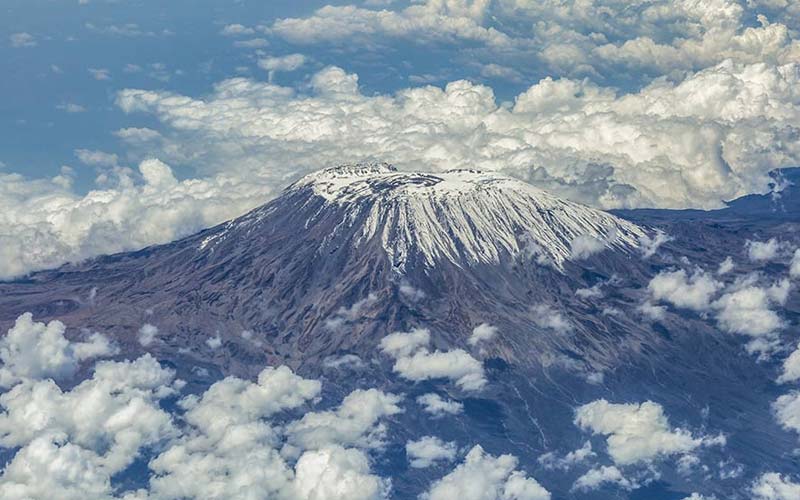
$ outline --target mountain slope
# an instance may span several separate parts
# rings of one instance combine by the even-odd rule
[[[601,211],[559,199],[521,181],[473,171],[458,171],[441,174],[401,173],[386,164],[344,166],[315,173],[288,187],[279,198],[237,219],[175,243],[99,259],[32,276],[27,283],[4,287],[2,322],[11,322],[20,311],[31,309],[39,318],[55,317],[115,332],[122,342],[135,349],[135,333],[151,312],[161,329],[169,333],[166,349],[189,345],[194,349],[207,337],[216,335],[240,349],[227,362],[237,366],[250,355],[310,365],[343,349],[369,353],[389,328],[406,328],[423,321],[439,328],[435,340],[464,346],[474,317],[515,325],[514,331],[537,331],[540,312],[529,306],[574,281],[573,249],[580,243],[590,246],[580,257],[604,261],[609,272],[629,268],[645,229]],[[625,344],[603,346],[560,334],[513,340],[497,348],[497,354],[511,361],[539,362],[530,350],[590,352],[596,361],[611,364]],[[368,319],[349,326],[347,334],[329,328],[332,321],[363,300],[359,314]],[[265,339],[266,349],[255,349],[238,335],[244,330],[256,332]],[[408,290],[420,289],[429,299],[420,304]]]

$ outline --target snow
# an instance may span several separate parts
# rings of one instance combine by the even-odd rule
[[[426,265],[432,266],[443,259],[458,265],[499,262],[503,256],[531,255],[560,269],[570,256],[572,240],[580,236],[591,236],[614,248],[625,251],[638,247],[640,238],[645,234],[642,228],[602,211],[558,198],[525,182],[496,174],[470,170],[457,170],[439,173],[400,172],[388,164],[369,163],[349,165],[327,169],[306,176],[288,188],[287,193],[307,191],[326,200],[322,210],[333,208],[346,211],[336,232],[360,224],[354,245],[362,245],[378,237],[395,267],[402,270],[413,254],[418,254]]]

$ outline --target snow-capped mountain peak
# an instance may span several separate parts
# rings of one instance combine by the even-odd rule
[[[312,219],[318,219],[321,212],[342,212],[340,223],[327,240],[338,241],[346,232],[357,247],[378,238],[394,267],[403,270],[413,259],[431,267],[443,259],[459,265],[498,262],[504,256],[533,255],[560,268],[573,253],[573,242],[578,238],[593,239],[603,245],[624,250],[636,247],[644,231],[637,226],[605,212],[558,198],[525,182],[497,174],[470,170],[456,170],[438,173],[402,172],[386,163],[367,163],[340,166],[319,171],[306,176],[288,188],[284,196],[302,195],[321,198],[325,201]]]

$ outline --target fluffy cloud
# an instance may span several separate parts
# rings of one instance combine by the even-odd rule
[[[774,306],[783,305],[786,301],[792,284],[786,279],[767,287],[756,284],[757,276],[751,275],[739,280],[724,294],[711,305],[717,310],[717,321],[720,328],[727,332],[747,335],[753,338],[747,348],[752,352],[766,353],[774,348],[776,342],[775,335],[784,326],[784,322],[773,309]]]
[[[790,276],[793,278],[800,278],[800,249],[796,249],[793,255],[790,265]]]
[[[779,423],[785,428],[800,433],[800,391],[793,391],[781,396],[773,403],[773,409]]]
[[[306,57],[301,54],[290,54],[290,55],[275,57],[269,57],[259,60],[258,63],[259,67],[268,72],[270,80],[273,78],[275,73],[280,72],[289,72],[297,70],[306,63]]]
[[[371,475],[368,458],[359,450],[342,448],[341,446],[328,446],[319,450],[305,453],[301,456],[296,465],[296,475],[294,483],[294,491],[296,500],[322,500],[326,499],[357,500],[373,500],[387,497],[391,481]]]
[[[648,285],[648,290],[652,298],[658,301],[666,301],[677,307],[701,311],[708,309],[713,295],[723,286],[703,271],[697,271],[690,275],[683,269],[670,272],[661,272],[652,279]]]
[[[84,160],[111,169],[101,176],[113,185],[79,196],[70,191],[72,178],[65,174],[49,180],[27,180],[16,174],[0,174],[0,279],[11,278],[35,270],[57,266],[65,262],[82,260],[93,256],[140,248],[151,244],[165,243],[236,216],[263,202],[271,191],[267,184],[223,174],[201,180],[195,179],[177,181],[168,166],[157,160],[145,160],[139,165],[138,173],[115,165],[117,160],[111,155],[100,156],[85,151]]]
[[[12,47],[17,48],[31,47],[35,47],[38,43],[35,37],[29,33],[25,32],[20,32],[9,35],[9,41]]]
[[[735,264],[732,258],[729,255],[724,261],[720,263],[716,272],[719,275],[724,275],[729,273],[735,268]]]
[[[373,158],[389,160],[399,167],[440,170],[463,167],[497,170],[521,177],[560,194],[606,208],[640,205],[716,207],[725,199],[768,188],[768,170],[800,161],[800,150],[788,139],[797,120],[799,70],[795,64],[775,66],[727,61],[695,73],[676,84],[662,79],[634,93],[620,94],[584,80],[544,79],[516,97],[513,107],[498,105],[490,88],[465,81],[450,82],[444,88],[426,87],[402,89],[391,95],[364,95],[358,91],[354,76],[330,67],[312,77],[312,94],[299,94],[293,89],[240,78],[223,81],[203,100],[162,92],[128,89],[119,92],[117,103],[124,111],[153,113],[168,129],[173,152],[189,146],[196,164],[212,169],[223,160],[249,175],[280,179],[333,163]],[[336,93],[313,83],[332,79],[347,84]],[[247,155],[232,156],[238,150],[247,150]]]
[[[762,262],[775,259],[778,255],[782,248],[782,244],[776,238],[772,238],[765,242],[747,240],[746,245],[746,249],[750,260],[754,262]]]
[[[625,465],[651,461],[659,457],[687,453],[704,444],[715,444],[720,442],[718,438],[711,439],[693,436],[688,430],[671,427],[661,405],[650,401],[639,404],[614,404],[602,399],[579,407],[576,412],[575,424],[593,433],[607,436],[608,453],[617,465]]]
[[[349,41],[359,41],[370,44],[372,37],[391,37],[422,42],[437,42],[452,43],[458,41],[473,41],[495,46],[507,45],[510,41],[507,35],[493,28],[485,28],[480,24],[489,2],[482,0],[474,2],[450,1],[444,2],[436,0],[410,6],[399,12],[384,10],[379,11],[351,6],[325,6],[307,18],[290,18],[277,20],[270,29],[271,33],[297,44],[312,44]]]
[[[597,455],[594,452],[590,441],[586,441],[582,447],[576,450],[570,452],[559,458],[555,453],[551,452],[546,453],[538,458],[538,462],[548,469],[559,469],[566,470],[577,464],[581,463]]]
[[[474,346],[481,342],[487,342],[494,338],[498,331],[497,327],[491,325],[487,323],[482,323],[474,328],[468,340],[468,345]]]
[[[560,333],[564,333],[572,329],[571,323],[558,311],[548,304],[537,304],[530,309],[534,315],[533,321],[540,327],[553,330]]]
[[[17,318],[15,324],[0,341],[0,359],[3,363],[0,373],[0,387],[8,387],[21,380],[29,378],[33,379],[52,378],[60,379],[72,376],[81,362],[88,359],[116,354],[118,349],[112,346],[108,338],[98,333],[92,333],[85,342],[71,342],[63,336],[66,329],[61,321],[54,320],[47,324],[33,321],[32,313],[25,313]]]
[[[224,26],[220,33],[224,36],[246,36],[255,34],[255,29],[247,27],[241,24],[230,24],[225,26]]]
[[[636,486],[626,479],[618,468],[614,466],[602,466],[588,471],[578,478],[574,484],[573,489],[579,491],[590,491],[596,489],[605,484],[615,484],[624,489],[630,489]]]
[[[787,476],[783,476],[777,473],[772,472],[761,475],[751,487],[751,492],[754,496],[754,500],[790,500],[800,497],[800,483],[793,482],[791,478]]]
[[[429,467],[440,461],[451,461],[455,458],[457,450],[455,443],[451,442],[445,442],[434,436],[426,436],[418,440],[406,442],[406,453],[409,459],[410,466],[414,468],[424,468]]]
[[[395,359],[393,370],[404,378],[414,381],[418,381],[441,378],[446,378],[451,380],[464,390],[471,391],[481,390],[487,382],[485,378],[482,364],[463,349],[430,352],[427,346],[430,340],[429,330],[417,329],[410,332],[398,332],[385,336],[381,342],[381,350]]]
[[[645,234],[640,239],[641,248],[643,256],[646,259],[651,257],[656,254],[659,248],[664,244],[672,240],[673,238],[660,230],[656,230],[652,236]]]
[[[335,314],[325,320],[325,327],[331,330],[339,330],[348,324],[361,320],[363,315],[366,310],[377,302],[378,298],[376,295],[371,293],[366,297],[356,302],[348,308],[344,307],[340,307]]]
[[[777,382],[781,383],[792,382],[800,380],[800,344],[784,361],[782,373],[779,377]]]
[[[436,417],[441,417],[447,415],[455,415],[461,413],[463,410],[463,404],[459,402],[443,398],[439,395],[435,393],[428,393],[418,397],[416,400],[418,404],[422,405],[424,411]]]
[[[55,321],[47,325],[32,322],[29,315],[23,315],[3,342],[13,346],[22,331],[28,342],[14,352],[21,353],[8,370],[30,365],[45,353],[52,354],[53,363],[27,370],[0,399],[0,447],[14,452],[0,477],[0,496],[11,500],[35,498],[154,500],[245,498],[269,497],[290,500],[374,500],[388,497],[392,482],[370,473],[370,457],[364,449],[377,447],[386,429],[378,420],[399,412],[398,397],[372,389],[354,391],[334,410],[306,413],[301,419],[274,426],[271,420],[276,414],[299,408],[317,400],[322,385],[318,381],[299,377],[286,367],[265,368],[253,382],[230,376],[215,383],[203,393],[187,396],[177,402],[182,412],[167,413],[164,398],[176,397],[184,383],[175,379],[175,371],[162,367],[149,353],[133,361],[97,362],[92,376],[65,392],[50,378],[75,361],[106,353],[107,344],[71,342],[63,338],[63,325]],[[120,493],[112,480],[144,456],[150,458],[148,488]]]
[[[154,446],[174,436],[176,432],[171,416],[160,408],[159,401],[175,392],[181,385],[174,380],[174,371],[162,367],[152,357],[146,355],[134,361],[98,363],[93,376],[64,393],[51,379],[22,381],[0,397],[0,447],[20,448],[4,471],[0,483],[0,495],[4,498],[111,498],[111,477],[129,466],[144,448]]]
[[[526,476],[523,472],[516,470],[518,460],[513,455],[503,455],[495,457],[484,452],[483,447],[475,446],[467,454],[463,463],[458,466],[450,473],[434,483],[428,491],[420,497],[425,500],[451,500],[455,499],[474,500],[549,500],[552,496],[535,480]]]
[[[301,449],[313,449],[331,443],[369,448],[376,448],[382,446],[386,428],[379,422],[382,418],[397,414],[403,410],[398,406],[401,397],[385,393],[376,389],[354,391],[344,399],[336,410],[306,413],[303,418],[290,424],[287,429],[289,443]]]
[[[157,327],[148,323],[142,326],[139,330],[137,336],[137,341],[144,347],[149,347],[156,339],[159,333],[159,331]]]
[[[712,495],[713,496],[707,496],[699,494],[699,493],[694,492],[689,496],[684,498],[683,500],[716,500],[716,497]]]
[[[377,50],[385,45],[387,39],[397,39],[427,46],[471,42],[469,49],[457,49],[454,58],[475,64],[479,68],[493,68],[483,76],[492,76],[506,66],[524,67],[522,61],[532,62],[551,73],[597,77],[612,72],[648,76],[676,74],[707,67],[729,59],[750,63],[764,61],[779,63],[796,60],[800,48],[793,37],[792,23],[799,16],[788,9],[777,9],[766,2],[749,2],[744,6],[734,0],[718,0],[702,3],[679,0],[657,0],[639,3],[612,1],[567,2],[550,0],[540,2],[500,1],[426,0],[401,10],[376,10],[352,6],[327,6],[304,18],[280,19],[268,31],[291,43],[333,45],[346,49],[356,47]],[[772,13],[784,22],[770,23],[761,13]],[[757,19],[760,25],[754,26],[747,19]]]
[[[571,258],[577,260],[585,259],[591,256],[601,252],[605,249],[606,246],[604,242],[596,238],[586,235],[582,235],[573,239],[571,243]]]

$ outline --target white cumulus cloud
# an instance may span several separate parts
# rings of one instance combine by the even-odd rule
[[[457,448],[454,442],[445,442],[434,436],[426,436],[416,440],[406,442],[406,453],[411,467],[416,468],[426,468],[431,466],[440,461],[451,461],[456,458]]]
[[[395,359],[393,370],[404,378],[414,381],[420,381],[441,378],[450,379],[463,390],[472,391],[480,390],[487,382],[481,362],[462,349],[456,349],[448,351],[430,351],[427,347],[430,341],[430,332],[425,329],[417,329],[410,332],[396,332],[384,337],[381,342],[381,350]]]
[[[687,453],[707,442],[712,445],[716,440],[693,436],[687,429],[671,427],[661,405],[650,401],[639,404],[614,404],[602,399],[579,407],[576,411],[575,424],[595,434],[607,436],[608,453],[617,465],[627,465],[650,461],[659,457]]]
[[[477,445],[469,451],[462,463],[447,475],[435,482],[426,493],[420,497],[424,500],[452,500],[456,499],[483,500],[550,500],[551,494],[534,479],[526,476],[524,472],[516,470],[518,459],[511,455],[503,455],[496,457],[486,453],[481,446]]]

